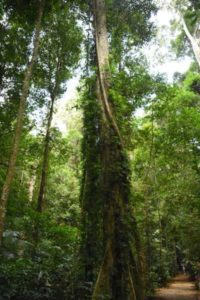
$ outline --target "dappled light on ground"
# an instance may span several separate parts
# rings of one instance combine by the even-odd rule
[[[198,292],[195,288],[195,284],[189,280],[189,277],[185,275],[179,275],[165,288],[159,289],[157,290],[155,299],[160,300],[168,299],[171,300],[200,300],[200,292]]]

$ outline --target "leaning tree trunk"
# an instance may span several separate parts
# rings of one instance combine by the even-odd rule
[[[33,45],[33,49],[32,56],[30,62],[27,67],[25,74],[22,90],[17,118],[15,133],[13,145],[7,173],[5,181],[3,187],[0,200],[0,246],[2,243],[3,233],[6,213],[7,203],[8,198],[10,189],[14,174],[16,162],[18,154],[21,135],[22,134],[23,122],[26,106],[26,102],[28,95],[31,81],[32,73],[35,62],[37,58],[39,46],[41,26],[42,19],[44,8],[45,1],[41,1],[38,11],[38,13],[35,25],[35,31]]]
[[[185,21],[184,17],[181,17],[182,25],[185,33],[192,47],[193,52],[197,62],[199,66],[200,69],[200,41],[198,37],[197,39],[197,36],[191,34],[188,27],[187,26],[186,22]]]
[[[101,152],[102,191],[102,205],[104,209],[104,255],[92,296],[92,300],[98,300],[104,298],[118,300],[135,300],[143,299],[143,288],[139,273],[140,265],[135,257],[136,247],[136,237],[134,237],[134,222],[132,218],[129,201],[130,191],[130,173],[128,160],[126,155],[122,137],[114,115],[114,107],[111,106],[109,99],[110,72],[109,71],[109,49],[107,28],[106,21],[106,13],[105,0],[93,0],[94,8],[94,25],[96,44],[96,50],[98,65],[97,96],[102,109],[101,140],[102,147]]]
[[[45,194],[46,183],[48,166],[49,151],[50,137],[50,132],[52,120],[53,116],[54,106],[55,97],[53,95],[51,98],[51,101],[49,113],[47,125],[47,129],[44,144],[44,149],[42,165],[42,172],[41,176],[39,192],[37,204],[37,210],[38,212],[42,212],[44,208],[45,202],[44,200]]]

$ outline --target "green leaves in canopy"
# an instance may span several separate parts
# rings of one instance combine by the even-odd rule
[[[41,88],[45,88],[52,93],[56,89],[55,93],[58,95],[63,93],[65,89],[65,82],[72,76],[72,72],[77,66],[79,60],[80,54],[80,48],[82,37],[81,31],[77,24],[74,14],[70,11],[70,7],[66,5],[63,8],[61,5],[57,5],[49,17],[45,19],[44,30],[40,45],[40,50],[38,62],[37,66],[35,70],[35,85]]]
[[[200,75],[199,73],[189,72],[186,77],[184,81],[184,87],[188,90],[194,92],[196,94],[200,94]]]
[[[123,1],[117,0],[108,0],[107,4],[108,18],[108,30],[111,36],[112,54],[117,62],[124,58],[122,54],[134,46],[137,46],[142,44],[150,39],[153,32],[153,25],[150,20],[151,14],[155,13],[156,7],[153,1],[148,0],[140,1],[127,0]]]
[[[24,21],[28,22],[29,24],[33,26],[34,24],[37,13],[38,8],[40,3],[43,2],[45,5],[44,14],[47,15],[51,12],[52,9],[55,4],[61,2],[58,0],[3,0],[3,2],[4,8],[11,19],[16,19],[16,18],[23,23],[24,23]]]

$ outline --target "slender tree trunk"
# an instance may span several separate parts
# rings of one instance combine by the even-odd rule
[[[53,96],[51,96],[51,101],[48,119],[47,128],[44,144],[44,149],[42,165],[42,172],[41,176],[39,192],[37,204],[37,210],[38,212],[42,212],[44,208],[45,202],[44,200],[45,194],[46,183],[48,166],[49,153],[50,135],[51,125],[53,116],[55,97]]]
[[[139,274],[140,266],[134,254],[138,237],[134,236],[135,226],[132,216],[129,201],[130,192],[129,171],[128,160],[125,151],[122,138],[109,99],[110,72],[109,69],[109,49],[106,19],[106,11],[105,0],[93,0],[94,8],[94,24],[96,43],[96,50],[98,65],[98,79],[97,86],[99,86],[97,97],[102,108],[101,142],[102,146],[101,153],[102,191],[102,205],[104,208],[104,246],[105,244],[104,255],[92,296],[92,300],[99,300],[103,298],[119,300],[135,300],[143,299],[143,290]]]
[[[200,47],[199,42],[190,32],[184,19],[184,17],[181,17],[181,21],[182,21],[183,28],[188,39],[192,47],[194,55],[200,68]]]
[[[29,201],[32,202],[33,200],[34,194],[34,190],[36,179],[36,175],[34,174],[32,174],[29,182]]]
[[[50,133],[53,116],[55,97],[51,94],[51,99],[50,106],[48,114],[48,118],[47,125],[46,133],[44,141],[44,148],[42,164],[42,169],[40,181],[39,191],[37,201],[37,207],[36,209],[38,213],[42,213],[44,211],[45,203],[45,196],[46,184],[48,168],[49,153],[50,139]],[[40,224],[37,219],[33,233],[33,238],[35,243],[35,247],[37,247],[40,235]]]
[[[13,146],[6,177],[3,187],[0,200],[0,246],[1,246],[3,234],[6,212],[8,198],[10,189],[14,174],[16,162],[18,154],[20,141],[21,136],[23,127],[23,122],[26,106],[26,101],[28,96],[31,80],[33,68],[35,61],[36,61],[39,47],[40,36],[42,16],[43,16],[44,8],[45,1],[41,1],[38,11],[38,13],[35,25],[35,31],[33,45],[33,49],[32,56],[30,62],[27,67],[25,74],[22,90],[17,118],[15,133]]]

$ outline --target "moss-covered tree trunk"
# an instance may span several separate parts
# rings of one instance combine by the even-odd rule
[[[137,237],[133,235],[136,230],[134,220],[131,214],[129,199],[130,195],[129,168],[129,164],[122,138],[120,133],[120,129],[117,124],[114,113],[114,108],[109,100],[109,88],[111,77],[109,69],[109,49],[107,28],[106,21],[106,9],[105,0],[93,0],[94,16],[94,25],[96,48],[96,53],[98,65],[97,84],[97,96],[101,109],[101,120],[102,120],[100,137],[101,149],[100,153],[101,175],[101,198],[103,209],[104,253],[92,297],[93,300],[103,299],[101,298],[119,300],[128,300],[143,299],[143,290],[139,264],[137,259],[136,250],[137,246],[136,243]]]
[[[10,159],[7,173],[5,181],[3,187],[0,200],[0,246],[2,242],[2,240],[4,227],[6,212],[8,198],[11,185],[14,175],[15,167],[19,148],[23,125],[23,121],[26,107],[26,101],[28,96],[31,80],[33,68],[38,54],[40,35],[42,18],[43,14],[45,1],[43,0],[40,3],[38,10],[38,13],[35,25],[35,31],[33,43],[33,50],[31,59],[28,65],[25,73],[19,107],[17,118],[16,125],[14,140]]]
[[[84,129],[83,134],[82,152],[83,156],[83,170],[84,168],[81,195],[82,221],[82,239],[80,255],[81,264],[82,268],[81,281],[83,281],[83,287],[80,292],[80,300],[89,299],[91,295],[91,289],[95,280],[96,267],[100,263],[99,258],[101,257],[102,247],[102,211],[100,193],[100,148],[99,142],[100,128],[100,117],[98,100],[95,97],[96,85],[94,80],[88,84],[88,90],[83,100],[84,115],[83,116],[83,125]]]

